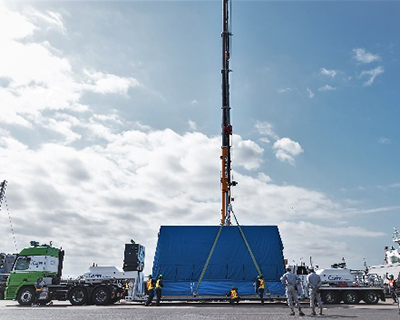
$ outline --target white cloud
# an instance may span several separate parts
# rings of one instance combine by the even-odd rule
[[[293,165],[295,163],[295,159],[294,157],[299,155],[299,154],[303,152],[303,150],[298,142],[296,142],[288,138],[282,138],[275,142],[273,148],[275,151],[276,158],[284,162],[288,162]]]
[[[81,113],[87,111],[88,107],[80,103],[83,94],[87,91],[103,94],[114,94],[127,95],[129,89],[140,86],[139,81],[131,77],[123,77],[90,69],[82,70],[82,74],[74,72],[70,61],[58,50],[52,47],[48,41],[36,42],[24,38],[43,31],[28,19],[33,17],[45,24],[42,28],[47,26],[59,28],[65,36],[66,31],[59,13],[48,11],[44,13],[32,9],[28,10],[30,16],[28,17],[9,11],[6,7],[0,6],[0,28],[8,32],[1,32],[0,39],[0,72],[1,78],[6,80],[0,88],[0,105],[4,107],[0,116],[0,122],[31,128],[37,123],[46,119],[40,114],[46,110],[67,110]],[[62,133],[71,142],[79,138],[68,132],[65,123],[51,125],[47,123],[47,128]]]
[[[379,55],[370,53],[368,52],[363,48],[355,48],[357,49],[353,49],[353,57],[359,62],[367,64],[376,61],[380,61],[381,59],[381,57]]]
[[[2,135],[0,139],[0,148],[6,150],[14,152],[23,152],[28,150],[27,146],[21,142],[14,138],[8,134],[4,135]]]
[[[140,83],[136,79],[129,77],[130,78],[121,77],[111,74],[104,73],[92,70],[85,70],[84,73],[86,77],[83,87],[85,90],[92,91],[98,93],[105,94],[114,93],[126,95],[130,88],[138,87]]]
[[[265,143],[270,143],[271,142],[267,137],[263,137],[259,139],[260,142]]]
[[[345,239],[348,237],[368,238],[372,237],[376,238],[384,235],[383,233],[370,231],[360,227],[346,226],[342,227],[338,226],[331,227],[323,226],[312,222],[304,221],[294,222],[284,221],[279,224],[285,246],[285,257],[289,258],[290,262],[295,261],[298,263],[301,257],[305,258],[305,263],[309,262],[308,258],[311,256],[315,265],[328,266],[337,261],[341,261],[342,257],[346,257],[346,262],[350,262],[360,266],[363,258],[362,253],[354,252]]]
[[[239,135],[234,135],[233,139],[234,147],[232,151],[232,155],[234,156],[235,160],[235,166],[241,166],[247,170],[251,170],[258,169],[263,161],[262,157],[264,149],[254,142],[250,140],[243,140]]]
[[[376,77],[381,74],[384,73],[384,68],[381,66],[379,66],[375,68],[370,70],[366,70],[362,71],[359,77],[360,78],[361,78],[366,76],[370,78],[364,83],[364,86],[371,86],[373,83]]]
[[[284,88],[281,88],[276,91],[279,93],[285,93],[293,91],[293,89],[288,87]]]
[[[80,139],[81,139],[81,135],[75,132],[74,131],[72,127],[73,127],[73,122],[70,122],[71,118],[69,118],[69,119],[65,121],[61,121],[57,119],[51,119],[43,120],[42,123],[42,127],[50,130],[63,136],[63,140],[59,141],[60,144],[64,144],[67,145]]]
[[[383,144],[389,144],[391,143],[390,139],[389,139],[385,137],[380,137],[378,141],[378,143]]]
[[[31,8],[31,10],[29,10],[29,17],[31,17],[35,18],[36,22],[40,22],[41,21],[45,23],[47,29],[55,29],[59,31],[64,34],[68,33],[67,32],[66,28],[65,28],[62,16],[60,13],[51,11],[42,12]]]
[[[371,214],[388,212],[400,209],[400,206],[390,206],[388,207],[382,207],[370,209],[365,209],[361,210],[357,209],[349,209],[345,210],[347,214]],[[383,187],[378,187],[381,188],[385,188]]]
[[[308,91],[309,97],[310,99],[314,98],[315,94],[313,93],[311,89],[307,88],[307,93]]]
[[[328,91],[332,91],[336,90],[336,88],[328,85],[326,85],[324,86],[319,88],[318,90],[324,92]]]
[[[338,73],[338,71],[334,70],[330,70],[325,68],[321,68],[320,71],[321,74],[323,75],[330,76],[328,77],[334,78]]]
[[[81,95],[79,85],[75,80],[68,60],[62,57],[54,55],[49,49],[49,45],[44,43],[20,42],[8,39],[4,41],[4,45],[0,51],[0,75],[8,80],[7,86],[0,87],[0,105],[6,106],[0,116],[0,122],[13,123],[29,127],[35,119],[41,118],[39,113],[45,109],[52,110],[59,110],[67,108],[78,110],[84,110],[83,106],[78,103]]]
[[[256,129],[258,130],[259,134],[265,136],[260,138],[259,140],[264,143],[270,143],[270,138],[274,140],[273,149],[275,153],[276,158],[283,162],[287,162],[291,164],[295,164],[295,157],[304,151],[303,150],[298,142],[293,141],[289,138],[284,138],[280,139],[278,135],[275,133],[271,124],[267,122],[263,122],[257,121],[255,125]]]
[[[255,127],[261,136],[262,135],[263,135],[271,138],[275,140],[279,140],[279,136],[274,132],[273,127],[270,123],[257,121],[255,125]],[[264,142],[268,142],[266,141],[264,141]],[[268,141],[269,142],[269,139]]]
[[[273,181],[271,177],[262,172],[261,172],[259,173],[258,174],[258,178],[261,182],[268,183],[272,182]]]
[[[36,28],[32,23],[27,20],[25,16],[24,16],[19,13],[11,11],[6,8],[3,3],[0,2],[0,30],[3,30],[0,33],[0,48],[5,49],[4,45],[11,40],[22,39],[32,34]],[[8,32],[3,32],[6,30]]]
[[[189,120],[188,123],[190,129],[193,130],[197,130],[197,126],[196,122],[192,121],[193,120]]]

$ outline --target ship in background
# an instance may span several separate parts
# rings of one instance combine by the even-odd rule
[[[394,228],[392,239],[393,242],[397,244],[398,248],[396,248],[392,245],[393,246],[387,246],[383,249],[385,249],[384,262],[382,265],[370,266],[368,268],[368,273],[375,273],[382,277],[387,284],[388,282],[386,275],[393,275],[395,279],[399,279],[400,275],[400,235],[398,229]]]

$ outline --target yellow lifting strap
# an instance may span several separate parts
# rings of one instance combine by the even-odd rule
[[[239,223],[233,211],[232,212],[233,215],[239,230],[246,246],[251,257],[255,267],[257,271],[259,276],[263,275],[262,274],[261,269],[260,269],[258,264],[251,249],[249,244]]]
[[[203,268],[198,282],[195,290],[193,293],[194,296],[196,296],[198,291],[198,289],[204,276],[206,270],[210,261],[215,248],[221,233],[222,229],[224,226],[224,224],[221,224],[221,225],[218,232],[211,249],[205,264]]]
[[[198,282],[196,288],[193,293],[194,296],[197,296],[198,290],[207,268],[212,256],[224,225],[222,224],[220,227],[218,232],[211,249],[208,256],[205,264],[203,268]],[[243,239],[247,249],[250,255],[254,265],[260,277],[262,274],[261,270],[256,260],[248,242],[242,229],[233,211],[232,212],[232,213],[236,222],[239,231]]]

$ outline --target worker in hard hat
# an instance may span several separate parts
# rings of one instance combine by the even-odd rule
[[[397,303],[398,301],[398,299],[395,291],[397,286],[397,280],[394,279],[394,275],[392,274],[388,275],[388,273],[386,273],[386,278],[389,282],[388,289],[389,287],[389,292],[391,295],[394,303]]]
[[[156,282],[156,305],[160,305],[160,302],[162,294],[163,282],[163,276],[161,275],[160,274]]]
[[[280,278],[281,282],[285,285],[285,291],[288,305],[291,310],[290,316],[295,316],[294,307],[295,305],[298,309],[298,311],[300,316],[304,316],[305,315],[302,311],[298,299],[297,291],[297,287],[300,283],[300,281],[299,277],[291,272],[291,268],[288,267],[285,274]]]
[[[257,287],[258,293],[260,297],[261,300],[261,304],[264,304],[264,297],[265,283],[264,279],[262,275],[258,275],[257,278]]]
[[[145,304],[145,306],[149,306],[152,302],[154,295],[154,285],[155,287],[154,279],[153,279],[151,274],[150,276],[149,274],[148,279],[146,283],[146,286],[148,294],[148,298]]]
[[[237,288],[234,286],[232,286],[230,292],[227,296],[231,297],[230,298],[230,304],[234,304],[234,303],[238,304],[240,300],[240,298],[238,294],[238,288]]]
[[[312,310],[311,316],[312,315],[316,315],[315,308],[316,308],[315,301],[316,300],[317,301],[317,305],[319,309],[319,314],[322,315],[322,304],[321,297],[319,291],[320,286],[322,285],[322,281],[319,275],[315,273],[314,267],[310,266],[308,269],[309,273],[307,277],[307,286],[309,294],[310,302],[310,306]]]

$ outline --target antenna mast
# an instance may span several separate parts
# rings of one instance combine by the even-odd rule
[[[231,144],[232,126],[230,122],[230,111],[229,86],[229,74],[231,71],[229,67],[230,52],[229,41],[232,34],[229,29],[229,0],[222,0],[223,21],[222,40],[222,68],[221,72],[222,76],[222,133],[221,131],[222,139],[222,144],[221,148],[222,152],[221,159],[221,193],[222,191],[221,225],[230,225],[230,213],[232,209],[231,201],[234,201],[231,197],[231,186],[235,186],[237,183],[231,179]]]

